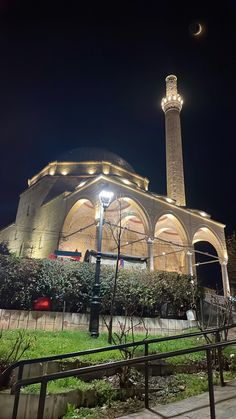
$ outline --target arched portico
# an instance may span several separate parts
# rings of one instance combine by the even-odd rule
[[[194,233],[192,241],[192,245],[200,241],[204,241],[208,242],[214,247],[216,251],[218,256],[222,261],[225,260],[226,254],[226,252],[220,240],[217,236],[209,227],[204,226],[199,228],[198,229],[195,233]]]
[[[147,241],[148,221],[146,215],[142,209],[133,199],[126,197],[122,197],[113,201],[105,213],[105,223],[103,231],[103,238],[102,247],[103,251],[111,252],[113,253],[117,252],[117,244],[120,239],[121,251],[122,254],[136,256],[142,256],[147,257]]]
[[[155,225],[154,240],[153,244],[154,248],[154,268],[158,270],[171,271],[175,271],[181,273],[187,273],[188,271],[186,263],[186,255],[188,243],[188,236],[186,231],[183,225],[180,221],[175,215],[168,213],[161,215],[157,221]]]
[[[59,249],[62,250],[74,251],[77,250],[82,253],[82,260],[84,256],[87,249],[92,249],[96,248],[96,242],[95,244],[96,236],[95,213],[95,209],[92,203],[87,199],[79,199],[72,207],[65,218],[59,243]]]
[[[227,253],[226,249],[216,234],[210,228],[206,226],[202,226],[195,232],[193,236],[192,243],[193,245],[199,242],[207,242],[211,244],[214,248],[217,254],[218,258],[218,262],[215,262],[220,264],[221,268],[222,281],[223,287],[223,291],[225,296],[229,296],[230,295],[230,291],[228,275],[227,270]]]
[[[102,246],[102,251],[105,252],[117,253],[117,240],[120,240],[121,248],[121,253],[134,256],[142,256],[147,257],[147,241],[148,220],[143,210],[135,201],[130,198],[123,197],[113,201],[105,212],[104,219]],[[87,249],[97,249],[97,231],[99,212],[99,204],[95,207],[90,200],[84,198],[77,201],[71,208],[64,221],[58,249],[65,250],[75,251],[76,249],[82,253],[82,260]]]

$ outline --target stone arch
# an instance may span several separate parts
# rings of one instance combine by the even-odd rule
[[[84,257],[85,253],[87,249],[92,249],[96,248],[96,235],[95,214],[95,210],[94,206],[90,200],[86,198],[81,198],[75,202],[73,206],[71,207],[64,220],[59,243],[59,249],[62,250],[75,251],[76,249],[82,253],[82,260]]]
[[[230,295],[228,277],[226,265],[227,253],[225,248],[223,244],[215,232],[210,229],[209,227],[204,225],[198,228],[195,232],[192,240],[193,246],[197,243],[203,242],[202,243],[204,246],[204,242],[210,244],[213,249],[209,251],[209,247],[202,249],[197,249],[206,252],[214,256],[214,249],[219,259],[220,260],[215,259],[218,263],[210,264],[207,269],[207,276],[204,271],[205,266],[201,266],[201,258],[207,258],[207,256],[200,254],[195,253],[195,260],[197,260],[196,273],[199,281],[202,281],[203,286],[206,286],[217,290],[217,292],[222,293],[226,296]],[[208,257],[209,261],[214,261],[214,258]],[[214,281],[211,279],[214,278]]]
[[[112,202],[105,213],[105,227],[103,231],[103,251],[115,253],[117,250],[117,244],[115,238],[117,239],[120,230],[119,227],[119,223],[121,226],[121,253],[123,254],[135,256],[147,256],[147,244],[146,242],[149,229],[149,221],[146,214],[138,203],[133,198],[125,197],[120,197]]]
[[[168,271],[173,271],[181,273],[187,273],[186,259],[186,255],[189,239],[187,231],[182,223],[176,215],[169,213],[163,213],[157,220],[155,225],[154,236],[154,268],[159,270]]]
[[[226,255],[225,249],[216,233],[211,230],[208,226],[202,226],[197,229],[193,235],[192,242],[193,245],[198,242],[201,241],[205,241],[210,243],[215,249],[220,260],[222,261],[225,259]]]
[[[143,204],[135,197],[134,196],[127,193],[127,194],[121,196],[121,198],[127,201],[127,202],[130,201],[131,202],[134,209],[139,215],[145,227],[145,233],[150,234],[148,233],[152,230],[150,217],[148,212]]]

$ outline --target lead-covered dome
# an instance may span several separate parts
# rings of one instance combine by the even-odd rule
[[[104,175],[120,181],[123,184],[138,187],[145,190],[148,190],[148,179],[137,174],[133,168],[128,162],[118,155],[102,148],[86,147],[80,147],[57,156],[56,160],[50,162],[38,173],[30,179],[28,181],[29,188],[30,187],[46,176],[51,176],[47,181],[54,183],[54,190],[57,183],[59,185],[57,191],[70,191],[78,187],[78,185],[84,184],[90,179]]]
[[[80,162],[87,161],[85,162],[95,161],[97,162],[102,161],[106,161],[123,168],[130,172],[135,173],[135,171],[131,165],[120,156],[112,152],[106,150],[102,148],[86,147],[80,147],[64,153],[57,158],[57,162]]]

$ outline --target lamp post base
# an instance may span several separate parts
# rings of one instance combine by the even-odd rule
[[[96,301],[93,300],[91,307],[90,319],[89,330],[91,337],[93,337],[97,338],[99,335],[99,317],[100,301],[97,300],[101,298],[96,297],[98,298],[94,297],[96,298]]]
[[[100,293],[100,284],[94,284],[93,293],[93,298],[91,303],[90,320],[89,326],[89,330],[91,337],[97,338],[99,335],[99,315],[101,302]]]

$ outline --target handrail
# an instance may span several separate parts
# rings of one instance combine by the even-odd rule
[[[100,353],[110,351],[123,349],[136,346],[141,346],[145,343],[151,344],[154,343],[158,343],[166,341],[182,339],[210,334],[219,332],[230,329],[236,327],[236,324],[231,324],[233,325],[224,326],[217,328],[208,329],[204,331],[194,332],[183,334],[171,336],[167,336],[159,338],[147,339],[142,340],[128,343],[124,344],[114,345],[97,348],[81,351],[68,353],[64,354],[52,355],[49,356],[23,360],[20,360],[11,364],[10,366],[6,368],[0,376],[0,382],[3,382],[5,378],[9,376],[9,375],[15,368],[20,367],[19,370],[18,379],[22,379],[24,365],[31,365],[29,364],[48,362],[82,356],[96,353]]]
[[[61,371],[59,372],[32,378],[24,379],[19,380],[14,386],[15,396],[12,419],[17,419],[17,414],[21,387],[33,384],[40,383],[41,385],[39,400],[37,419],[43,419],[45,401],[47,384],[49,381],[69,377],[79,376],[88,373],[114,368],[120,368],[126,366],[131,366],[140,363],[145,363],[145,377],[148,370],[148,362],[157,360],[170,358],[176,356],[194,353],[202,351],[206,351],[207,357],[208,378],[211,419],[215,419],[215,409],[213,385],[212,362],[212,355],[211,350],[216,349],[221,350],[227,346],[236,344],[236,340],[232,340],[230,341],[225,341],[206,345],[202,345],[192,348],[182,349],[159,354],[152,354],[126,360],[112,362],[70,370],[68,371]],[[145,380],[145,407],[148,407],[148,381]]]
[[[76,376],[108,369],[112,369],[115,367],[119,368],[119,367],[152,361],[169,358],[181,355],[194,353],[226,346],[236,344],[236,340],[232,340],[230,341],[223,341],[218,343],[210,344],[203,345],[192,348],[182,349],[163,353],[146,355],[140,357],[132,358],[125,360],[117,361],[94,365],[89,366],[65,371],[61,371],[54,373],[49,374],[20,380],[13,386],[15,390],[19,387],[40,383],[42,381],[49,381]]]

